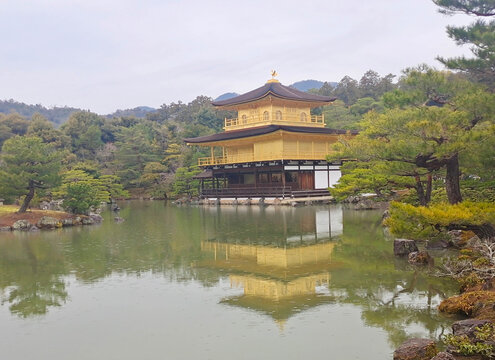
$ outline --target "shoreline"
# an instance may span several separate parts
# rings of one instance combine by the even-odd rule
[[[91,225],[99,223],[103,220],[101,216],[97,214],[85,215],[77,215],[61,211],[49,210],[41,210],[33,209],[23,213],[17,213],[18,206],[4,205],[0,207],[0,232],[7,231],[36,231],[48,229],[55,229],[65,227],[84,225]]]

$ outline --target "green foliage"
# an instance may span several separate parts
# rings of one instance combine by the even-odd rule
[[[409,176],[415,178],[445,170],[445,186],[449,193],[449,201],[453,203],[460,201],[461,196],[453,186],[459,182],[459,172],[454,171],[459,167],[459,158],[473,151],[467,144],[486,141],[493,138],[492,124],[495,112],[495,99],[494,95],[458,77],[423,66],[415,69],[409,69],[401,82],[401,89],[384,98],[387,109],[382,113],[371,111],[366,114],[360,124],[361,133],[349,142],[343,142],[337,146],[338,153],[332,154],[331,159],[356,159],[362,162],[382,163],[384,167],[390,167],[389,172],[399,176]],[[415,190],[422,190],[419,182]]]
[[[120,179],[114,175],[103,175],[96,178],[96,177],[83,170],[76,169],[72,170],[69,170],[62,173],[62,185],[53,192],[54,196],[64,198],[67,196],[69,186],[75,184],[85,184],[92,188],[93,192],[91,193],[99,203],[102,202],[110,202],[111,199],[125,198],[129,196],[128,192],[122,188],[122,184],[120,184]]]
[[[58,185],[60,181],[59,173],[61,156],[60,152],[56,151],[51,145],[43,143],[42,139],[36,137],[16,136],[7,140],[3,145],[1,155],[2,162],[0,168],[0,194],[8,196],[27,196],[31,189],[34,193],[34,189],[49,190]]]
[[[71,113],[76,112],[81,110],[65,106],[63,107],[54,107],[49,109],[39,104],[35,105],[28,105],[24,103],[19,102],[12,100],[0,100],[0,113],[8,114],[14,112],[20,115],[25,118],[30,118],[36,113],[40,114],[51,122],[57,126],[63,123],[67,120]]]
[[[392,82],[395,76],[391,74],[382,77],[376,72],[372,70],[368,70],[361,78],[359,82],[346,75],[333,89],[327,83],[327,86],[322,86],[318,92],[320,95],[333,96],[342,101],[346,106],[350,106],[360,101],[363,102],[362,98],[367,98],[378,101],[384,93],[392,90],[397,86]],[[364,100],[364,102],[369,102],[369,100]],[[364,108],[361,104],[359,107]]]
[[[463,199],[468,201],[475,202],[495,202],[495,181],[465,180],[460,182],[461,188],[461,192]],[[447,202],[447,196],[444,188],[438,188],[432,191],[432,203],[442,203]]]
[[[201,172],[200,168],[196,166],[192,166],[188,167],[182,167],[177,169],[174,182],[172,184],[172,190],[171,194],[174,198],[182,195],[193,196],[197,196],[198,194],[199,180],[192,178],[196,175]]]
[[[85,182],[77,182],[73,183],[69,183],[65,188],[65,191],[63,199],[63,205],[65,209],[73,213],[78,214],[87,214],[89,210],[93,207],[98,206],[100,202],[99,196],[100,196],[98,189]]]
[[[2,146],[4,141],[16,135],[25,135],[28,129],[29,121],[20,115],[16,113],[12,113],[5,115],[0,113],[0,147]]]
[[[70,138],[64,134],[60,131],[54,128],[52,123],[42,115],[36,112],[32,117],[27,130],[27,135],[32,136],[36,136],[42,139],[43,142],[52,144],[55,148],[59,149],[63,149],[68,147],[70,143]]]
[[[484,19],[495,16],[495,5],[493,1],[479,0],[434,0],[432,1],[440,7],[440,12],[451,15],[457,13],[461,13],[483,17],[484,20],[478,20],[467,26],[447,26],[447,34],[459,45],[469,45],[474,57],[468,58],[464,56],[446,59],[441,57],[437,58],[450,69],[459,70],[468,74],[470,77],[488,85],[491,89],[495,89],[495,75],[493,71],[495,64],[495,20],[487,21]]]
[[[495,224],[495,203],[476,203],[465,201],[465,202],[453,205],[444,204],[437,204],[426,207],[421,206],[417,207],[407,204],[392,202],[390,208],[390,217],[385,220],[384,224],[390,227],[391,232],[399,237],[405,237],[415,239],[423,239],[436,238],[444,236],[446,230],[456,229],[477,231],[482,230],[487,226],[489,231]],[[484,234],[481,233],[477,234],[479,236]]]
[[[395,175],[391,172],[391,168],[388,164],[381,162],[372,163],[346,162],[341,169],[343,174],[341,178],[334,188],[329,189],[332,196],[341,201],[350,196],[354,196],[364,193],[375,193],[380,197],[390,195],[392,190],[412,186],[411,179],[407,177],[403,177]]]
[[[454,348],[454,351],[458,354],[467,356],[474,355],[492,356],[494,353],[493,345],[485,342],[495,340],[495,336],[493,324],[487,323],[481,327],[477,327],[475,333],[475,339],[471,339],[465,335],[456,336],[451,334],[447,335],[443,338],[444,343]]]

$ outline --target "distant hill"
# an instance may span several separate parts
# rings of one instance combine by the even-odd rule
[[[312,89],[319,89],[323,86],[324,82],[316,80],[302,80],[304,81],[299,81],[292,84],[289,86],[295,88],[301,91],[305,91],[305,92]],[[337,85],[337,82],[327,82],[334,87]]]
[[[117,110],[113,113],[106,115],[108,117],[121,117],[123,116],[128,117],[145,118],[148,113],[157,111],[157,109],[151,107],[145,106],[139,106],[133,109]]]
[[[227,92],[229,93],[225,93],[217,97],[214,101],[218,101],[225,100],[238,96],[240,94],[233,92]]]
[[[31,118],[34,113],[39,113],[45,117],[57,127],[65,123],[73,112],[83,111],[82,109],[69,107],[58,107],[48,108],[40,104],[34,105],[30,105],[10,99],[11,100],[0,100],[0,113],[8,114],[16,112],[26,118]],[[113,113],[106,115],[108,117],[133,116],[140,118],[145,118],[147,113],[154,112],[158,109],[146,106],[141,106],[131,109],[117,110]]]
[[[12,100],[12,99],[8,100],[0,100],[0,113],[4,113],[7,114],[15,112],[27,118],[31,118],[34,113],[39,113],[45,117],[52,122],[58,127],[66,121],[73,112],[81,111],[81,109],[64,106],[65,107],[59,107],[47,108],[39,104],[35,105],[30,105]]]

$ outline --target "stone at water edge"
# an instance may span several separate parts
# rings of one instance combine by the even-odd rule
[[[28,220],[20,219],[22,220],[18,220],[12,225],[12,229],[15,230],[29,230],[32,226],[32,225]]]
[[[65,218],[61,220],[63,228],[64,227],[69,226],[73,226],[73,219],[71,218]]]
[[[440,352],[434,357],[430,360],[456,360],[454,356],[451,354],[447,352]]]
[[[399,256],[406,256],[413,252],[417,252],[418,250],[417,246],[414,240],[408,239],[395,239],[394,242],[394,255]]]
[[[408,257],[408,261],[410,264],[417,265],[427,265],[429,264],[433,265],[434,260],[433,259],[429,254],[428,252],[423,250],[424,251],[418,251],[410,253],[409,253]]]
[[[47,216],[43,216],[38,220],[37,224],[36,224],[38,228],[45,229],[52,229],[60,227],[64,226],[63,225],[62,221],[59,220],[53,217]]]
[[[93,221],[97,223],[101,223],[103,221],[103,217],[101,215],[97,214],[90,214],[89,216]]]
[[[121,217],[114,217],[114,221],[118,223],[124,222],[126,220]]]
[[[415,338],[407,340],[398,347],[394,352],[393,356],[393,360],[429,360],[433,357],[438,353],[435,342],[429,339]]]
[[[453,335],[460,336],[464,335],[471,339],[471,340],[475,340],[476,338],[475,334],[476,328],[479,328],[486,324],[491,322],[487,320],[467,319],[468,320],[464,320],[453,322],[452,327]]]
[[[90,217],[83,217],[82,220],[82,225],[91,225],[95,223],[95,221]]]

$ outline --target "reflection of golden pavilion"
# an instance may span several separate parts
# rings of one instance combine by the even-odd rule
[[[289,317],[305,308],[319,305],[330,301],[329,296],[318,292],[318,287],[323,286],[327,288],[330,280],[331,256],[335,244],[330,242],[305,245],[294,247],[274,247],[259,245],[222,243],[210,241],[203,241],[200,246],[202,251],[213,255],[213,259],[203,261],[200,265],[210,268],[214,268],[228,272],[232,287],[243,287],[243,295],[224,299],[223,303],[254,309],[270,314],[279,324],[283,324]]]
[[[213,229],[206,227],[203,232],[205,237],[201,242],[201,250],[204,255],[202,260],[197,265],[228,274],[232,287],[241,287],[244,293],[223,299],[222,303],[256,310],[269,315],[281,326],[291,316],[305,309],[330,302],[334,299],[328,294],[330,271],[336,266],[332,262],[332,254],[335,244],[332,240],[340,237],[343,232],[343,219],[342,208],[338,206],[313,208],[243,207],[226,207],[204,210],[213,213]]]

